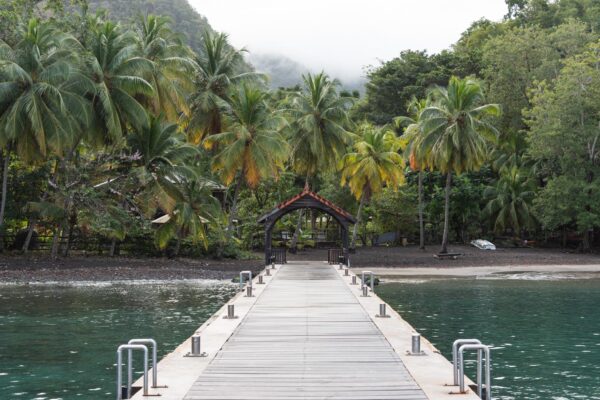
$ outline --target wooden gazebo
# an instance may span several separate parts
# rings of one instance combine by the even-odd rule
[[[319,210],[330,215],[337,221],[341,228],[342,247],[344,258],[347,261],[349,244],[349,225],[356,223],[355,218],[346,211],[323,197],[311,191],[307,185],[304,190],[297,195],[279,204],[271,211],[259,218],[258,222],[264,224],[265,228],[265,263],[269,264],[271,259],[272,249],[272,231],[277,221],[285,215],[296,210],[309,208]]]

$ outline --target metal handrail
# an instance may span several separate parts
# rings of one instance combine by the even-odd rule
[[[485,352],[485,381],[486,393],[485,400],[491,400],[491,365],[490,350],[489,346],[478,344],[465,344],[460,347],[458,351],[458,357],[460,369],[459,371],[460,391],[461,393],[465,393],[465,384],[464,361],[463,353],[467,350],[477,350],[477,393],[479,397],[483,399],[482,394],[483,394],[482,375],[482,366],[483,362],[482,357]]]
[[[128,344],[150,344],[152,347],[152,388],[158,388],[158,381],[157,376],[158,378],[157,363],[157,343],[154,339],[148,338],[140,338],[134,339],[129,340]]]
[[[144,364],[143,387],[143,395],[148,397],[148,349],[145,345],[137,344],[129,344],[125,345],[120,345],[117,350],[117,400],[122,400],[122,350],[128,350],[128,364],[127,369],[128,373],[127,394],[127,399],[131,398],[132,392],[132,350],[142,350],[144,353]]]
[[[361,284],[361,288],[362,286],[366,286],[365,283],[365,275],[369,275],[370,277],[370,283],[371,291],[374,292],[374,286],[375,276],[373,272],[371,271],[362,271],[362,275],[361,280],[362,280]]]
[[[481,344],[481,341],[477,339],[458,339],[453,342],[452,349],[452,360],[453,368],[454,386],[459,386],[459,368],[457,355],[458,353],[458,349],[461,345],[468,344]]]
[[[252,271],[247,270],[245,271],[241,271],[240,274],[240,290],[243,290],[244,284],[243,278],[245,274],[246,275],[248,276],[248,285],[251,286],[252,286]]]

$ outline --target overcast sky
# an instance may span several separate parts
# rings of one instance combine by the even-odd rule
[[[449,47],[472,22],[483,17],[493,20],[500,20],[506,12],[505,0],[189,0],[199,13],[207,17],[212,27],[217,30],[227,32],[233,45],[237,47],[246,47],[250,52],[282,54],[316,71],[323,69],[343,79],[353,79],[362,75],[365,66],[378,64],[378,60],[388,60],[396,56],[404,49],[425,49],[433,53]]]

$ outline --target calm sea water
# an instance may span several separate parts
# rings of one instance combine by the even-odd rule
[[[451,343],[458,338],[479,338],[486,344],[493,345],[492,355],[494,399],[511,400],[525,400],[542,399],[547,400],[600,399],[600,279],[582,279],[525,274],[508,276],[501,279],[412,280],[399,283],[382,284],[376,289],[377,293],[398,311],[424,336],[440,349],[446,357],[451,359]]]
[[[117,346],[135,337],[150,337],[158,340],[159,359],[177,346],[234,294],[237,286],[226,283],[200,281],[185,283],[83,285],[67,287],[47,286],[0,286],[0,399],[113,399],[115,380],[115,353]]]
[[[134,337],[153,337],[159,342],[159,358],[172,350],[234,294],[237,286],[219,282],[88,285],[66,287],[48,286],[0,286],[0,399],[111,399],[114,395],[116,346]],[[380,285],[376,291],[447,356],[451,357],[451,342],[458,337],[475,337],[494,346],[492,355],[495,399],[533,400],[600,399],[600,279],[556,279],[546,276],[516,275],[494,280],[457,279],[453,280],[415,280]]]

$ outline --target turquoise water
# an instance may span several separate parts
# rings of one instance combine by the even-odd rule
[[[431,341],[447,358],[451,359],[451,343],[458,338],[479,338],[486,344],[493,345],[492,355],[494,399],[509,400],[541,400],[600,399],[600,279],[554,279],[548,276],[523,274],[510,276],[506,279],[475,279],[415,280],[381,285],[375,290],[425,337]]]
[[[68,287],[46,286],[0,286],[0,399],[112,399],[115,391],[115,353],[117,346],[135,337],[151,337],[158,341],[159,359],[177,346],[234,294],[237,286],[220,282],[197,282],[184,283],[82,285]]]
[[[85,285],[65,287],[35,285],[31,286],[0,286],[0,399],[111,399],[114,395],[116,346],[134,337],[153,337],[159,342],[159,357],[171,351],[234,294],[237,286],[219,282]],[[493,280],[472,279],[416,280],[379,285],[377,292],[447,356],[451,357],[451,342],[458,337],[475,337],[494,346],[492,355],[495,399],[502,400],[547,400],[600,399],[600,279],[572,279],[548,280],[548,276],[517,275]]]

